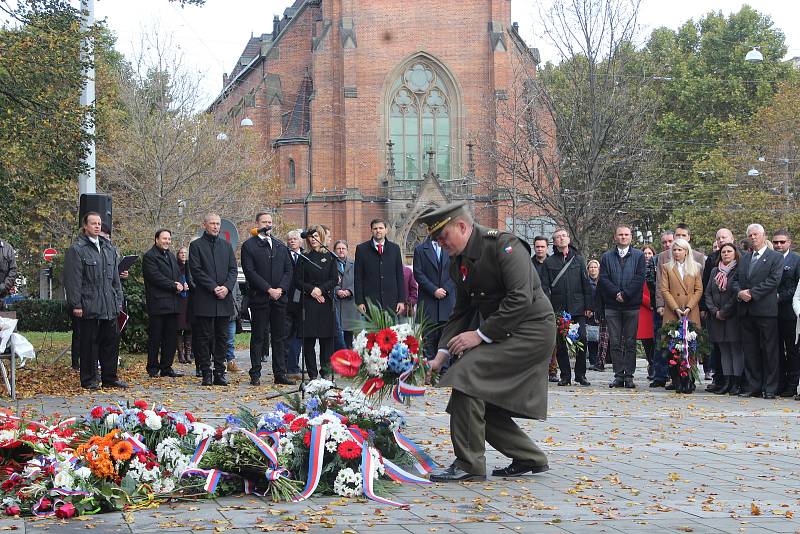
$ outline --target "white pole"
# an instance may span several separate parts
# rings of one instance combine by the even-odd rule
[[[94,13],[94,0],[81,0],[82,19],[81,30],[84,36],[80,56],[82,61],[87,61],[93,64],[85,72],[85,84],[81,93],[80,106],[90,108],[95,105],[95,84],[94,53],[92,40],[87,34],[95,22]],[[95,129],[91,109],[87,109],[86,114],[87,118],[86,133],[91,136],[84,162],[87,168],[79,177],[79,194],[90,193],[96,193],[96,183],[95,170],[96,162],[94,137]]]

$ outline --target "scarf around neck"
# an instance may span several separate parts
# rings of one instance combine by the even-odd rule
[[[728,282],[728,276],[737,264],[737,260],[733,260],[727,267],[720,261],[718,265],[718,272],[715,277],[715,281],[720,291],[726,291],[727,286]]]

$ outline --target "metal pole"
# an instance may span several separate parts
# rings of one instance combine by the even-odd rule
[[[91,64],[85,71],[85,84],[81,91],[80,105],[86,109],[86,120],[85,131],[90,137],[84,161],[87,169],[79,175],[79,194],[96,193],[96,184],[95,169],[96,163],[94,133],[95,129],[92,109],[95,103],[95,82],[94,55],[93,43],[88,34],[95,21],[94,14],[94,0],[81,0],[82,21],[80,29],[83,35],[80,57],[82,62],[87,62]]]

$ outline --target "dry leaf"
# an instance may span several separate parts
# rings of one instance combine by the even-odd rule
[[[751,503],[751,515],[755,516],[759,516],[762,514],[761,510],[755,503]]]

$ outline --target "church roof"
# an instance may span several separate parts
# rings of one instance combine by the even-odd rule
[[[262,36],[256,37],[251,36],[241,55],[239,60],[236,65],[232,70],[229,76],[230,79],[234,79],[252,60],[260,55],[261,51],[262,43],[264,40],[271,41],[271,34],[263,34]]]
[[[313,91],[313,81],[307,70],[298,90],[294,106],[290,112],[284,116],[285,120],[283,132],[278,141],[284,141],[296,139],[307,139],[310,127],[310,98]]]

